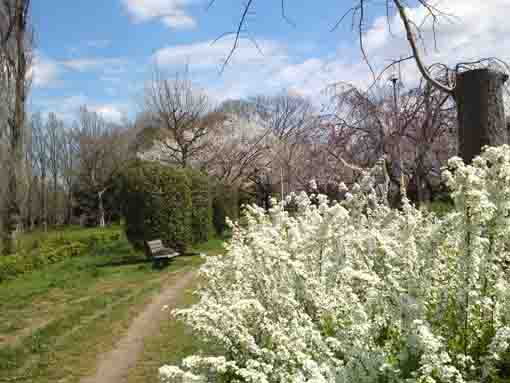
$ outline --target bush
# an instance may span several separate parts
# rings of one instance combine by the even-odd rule
[[[168,246],[174,247],[183,252],[192,241],[193,237],[192,225],[193,221],[192,211],[191,182],[185,171],[161,165],[154,162],[145,162],[137,160],[128,166],[123,175],[123,185],[125,197],[123,211],[125,218],[126,235],[135,248],[143,249],[145,241],[159,238]]]
[[[96,250],[98,246],[104,246],[108,243],[119,240],[121,236],[121,231],[119,227],[112,228],[88,229],[77,229],[49,232],[48,233],[40,232],[21,234],[17,244],[16,254],[2,257],[0,257],[0,282],[11,279],[23,274],[43,268],[47,265],[59,262],[71,257],[76,257],[88,254]]]
[[[192,224],[193,242],[196,243],[208,241],[213,234],[212,205],[212,201],[210,189],[210,179],[205,175],[196,171],[188,170],[187,175],[191,181],[192,216]]]
[[[440,217],[442,217],[446,215],[454,209],[453,201],[445,201],[440,200],[436,201],[433,201],[427,204],[426,206],[428,210],[434,213]]]
[[[217,183],[214,188],[214,196],[212,205],[213,211],[213,224],[217,235],[222,236],[227,228],[226,219],[227,217],[234,221],[238,219],[239,215],[239,207],[238,192],[236,188],[231,186],[220,183]]]
[[[177,311],[177,316],[193,329],[196,336],[215,346],[211,356],[201,353],[186,358],[180,366],[162,366],[160,374],[164,382],[389,382],[458,382],[508,382],[510,372],[510,146],[489,148],[470,165],[465,165],[458,157],[449,161],[449,170],[445,174],[454,204],[453,210],[441,218],[404,200],[401,209],[391,209],[376,192],[373,177],[366,175],[360,184],[355,184],[342,203],[331,203],[324,194],[311,199],[304,193],[296,198],[297,210],[294,217],[289,216],[283,204],[275,205],[268,212],[257,206],[247,207],[246,227],[236,226],[226,256],[209,258],[201,271],[202,282],[197,292],[199,302],[190,308]]]

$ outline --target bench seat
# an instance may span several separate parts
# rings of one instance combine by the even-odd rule
[[[157,267],[166,266],[171,259],[176,257],[180,255],[175,249],[165,247],[160,239],[156,239],[158,240],[146,241],[147,247],[147,255],[153,262],[154,267],[159,268]]]

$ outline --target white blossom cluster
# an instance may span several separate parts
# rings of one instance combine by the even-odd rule
[[[510,221],[510,147],[504,146],[499,148],[489,148],[468,167],[458,157],[451,160],[445,176],[455,202],[455,210],[440,219],[404,200],[402,209],[390,209],[367,181],[353,186],[342,203],[330,203],[324,195],[288,196],[298,202],[297,213],[290,215],[285,209],[285,202],[275,205],[268,213],[256,206],[247,207],[245,227],[233,224],[233,237],[224,256],[209,258],[201,271],[203,283],[198,290],[199,302],[191,308],[177,311],[176,315],[192,327],[195,336],[201,336],[215,346],[211,356],[204,353],[185,358],[180,366],[164,366],[159,369],[162,382],[235,382],[268,383],[274,382],[311,383],[334,382],[348,383],[401,382],[494,382],[510,374]]]

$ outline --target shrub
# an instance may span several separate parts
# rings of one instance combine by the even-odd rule
[[[210,187],[210,181],[208,177],[200,172],[189,170],[187,174],[191,181],[192,216],[192,224],[193,242],[207,242],[214,232],[212,221],[212,201]]]
[[[428,209],[437,215],[441,217],[443,217],[454,209],[453,202],[451,201],[445,201],[440,200],[436,201],[433,201],[427,204],[427,209]]]
[[[109,243],[119,240],[122,232],[118,226],[113,228],[68,230],[49,232],[48,233],[40,232],[21,234],[17,246],[17,254],[0,257],[0,282],[11,279],[23,274],[43,268],[47,265],[59,262],[71,257],[76,257],[88,254],[96,250],[98,246],[104,246]]]
[[[192,211],[191,182],[185,171],[165,166],[152,162],[134,161],[125,171],[123,175],[123,184],[125,197],[123,211],[126,222],[126,235],[135,248],[142,249],[145,241],[160,238],[168,245],[175,247],[183,252],[193,239],[192,226]]]
[[[214,188],[214,196],[212,204],[213,212],[213,224],[216,232],[219,236],[223,235],[225,231],[228,227],[227,223],[227,219],[236,220],[239,215],[239,210],[238,191],[235,187],[223,184],[224,183],[217,183]]]
[[[309,197],[303,193],[297,199],[297,210],[294,217],[289,216],[282,204],[274,205],[268,213],[256,206],[247,207],[246,213],[247,227],[233,226],[233,237],[226,256],[210,257],[201,271],[202,283],[198,290],[199,304],[175,313],[195,330],[195,334],[215,345],[216,354],[212,356],[201,354],[186,358],[180,366],[163,366],[160,370],[161,380],[171,382],[400,382],[504,382],[510,375],[510,282],[508,276],[510,265],[510,146],[488,149],[469,166],[456,157],[449,161],[450,171],[444,173],[454,201],[454,209],[441,218],[425,210],[417,209],[404,199],[401,209],[390,209],[377,194],[371,176],[367,175],[347,193],[344,201],[332,205],[324,195]]]

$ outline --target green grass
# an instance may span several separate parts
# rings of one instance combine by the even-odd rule
[[[99,241],[90,254],[66,259],[0,284],[0,381],[15,380],[46,383],[57,381],[74,382],[93,371],[98,353],[108,351],[122,335],[132,320],[164,284],[168,284],[184,270],[197,267],[202,261],[199,257],[182,257],[174,259],[165,270],[154,270],[143,254],[134,251],[122,235],[117,240]],[[24,238],[25,244],[33,242],[39,234],[31,234],[31,238]],[[73,229],[72,236],[89,235]]]
[[[95,227],[93,228],[85,228],[78,226],[68,226],[57,229],[52,229],[46,232],[39,230],[23,233],[16,238],[16,250],[19,252],[26,253],[38,247],[42,242],[50,240],[66,239],[71,241],[87,239],[95,236],[98,240],[106,236],[111,236],[115,234],[122,236],[122,227],[118,225],[112,225],[104,228]]]
[[[193,247],[193,251],[201,253],[204,253],[208,255],[216,255],[220,254],[225,251],[224,246],[223,248],[224,241],[228,238],[213,238],[206,242],[201,244],[196,245]]]
[[[92,253],[96,253],[113,243],[116,244],[122,237],[122,229],[118,226],[111,226],[106,228],[84,229],[73,227],[68,228],[64,230],[54,230],[47,232],[38,231],[20,234],[16,240],[16,253],[5,257],[0,257],[0,283],[17,278],[21,275],[45,268],[49,265],[61,262],[62,260],[73,257],[80,257]]]

